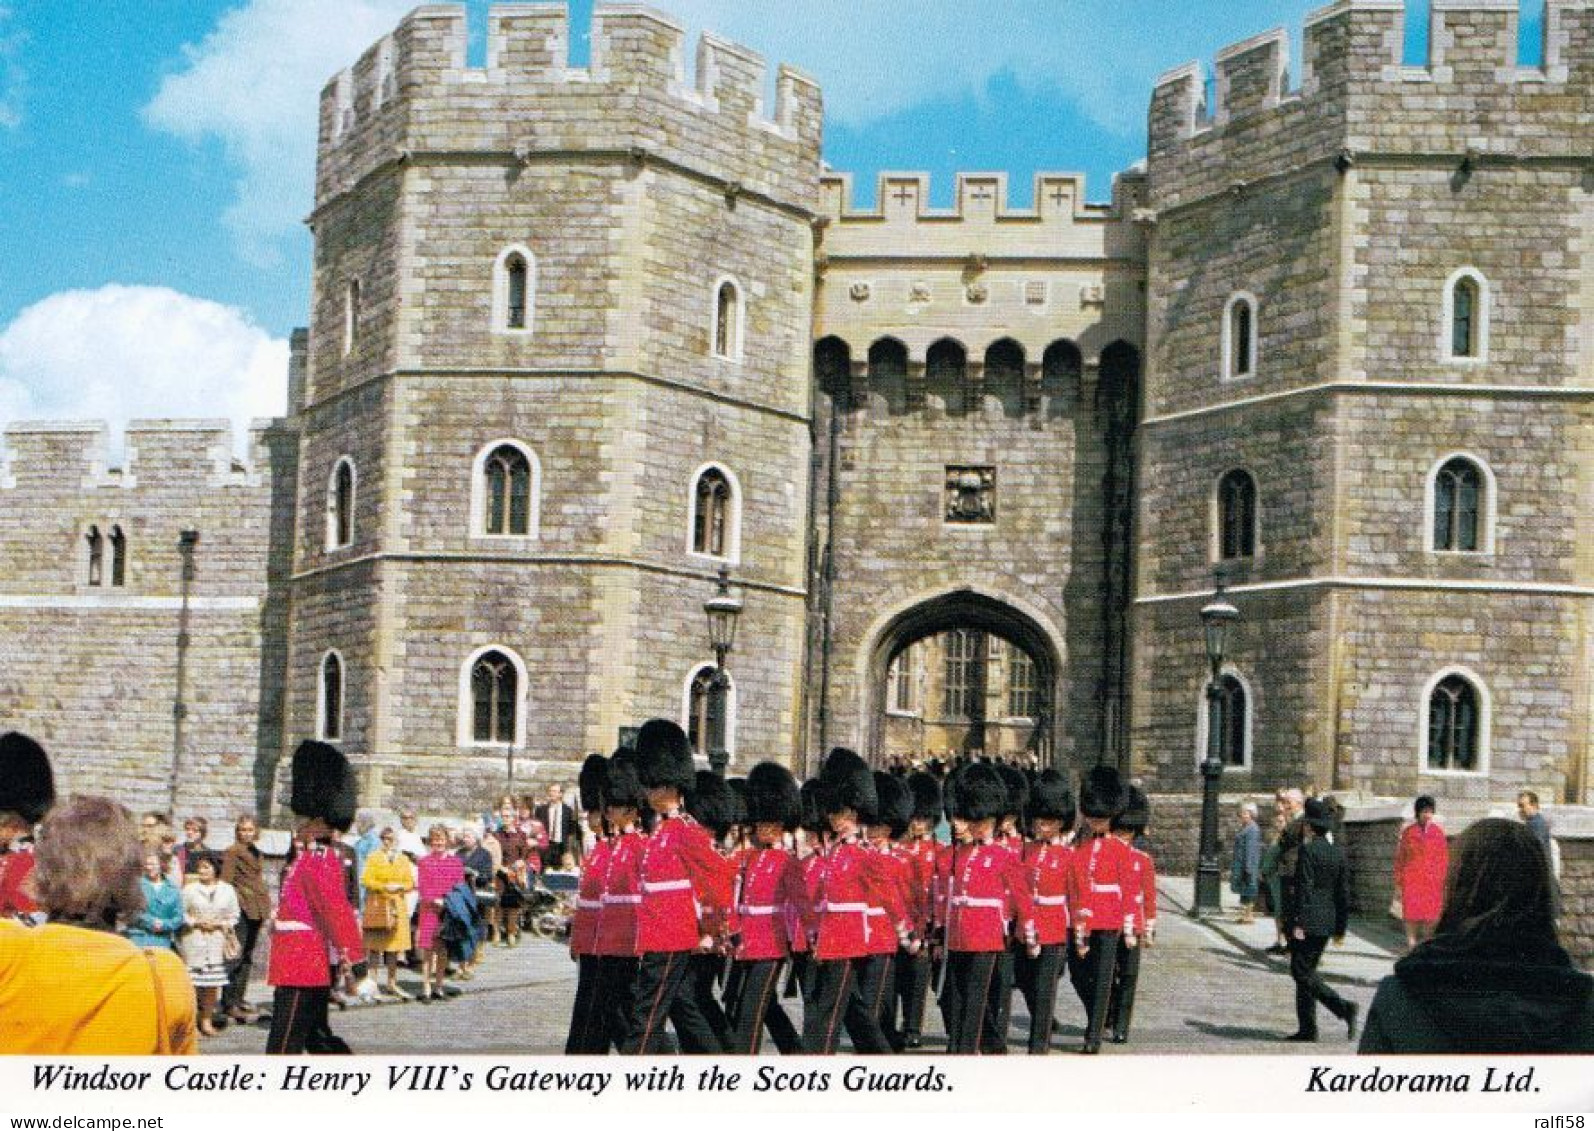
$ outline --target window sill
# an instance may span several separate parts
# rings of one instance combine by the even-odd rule
[[[520,340],[527,340],[535,337],[535,330],[531,328],[522,329],[494,326],[491,330],[492,336]]]
[[[1446,778],[1473,779],[1485,780],[1489,777],[1489,773],[1486,769],[1474,770],[1447,770],[1428,767],[1422,767],[1419,771],[1419,775]]]
[[[485,547],[494,547],[510,550],[522,550],[535,548],[539,541],[539,534],[534,530],[526,535],[498,535],[473,532],[468,536],[471,544]]]
[[[1424,550],[1425,554],[1436,559],[1455,560],[1480,559],[1492,560],[1496,554],[1492,548],[1477,550],[1454,550],[1440,549],[1429,547]]]
[[[887,708],[884,713],[889,717],[919,720],[923,718],[922,712],[910,710]]]
[[[694,562],[703,563],[712,563],[715,567],[722,566],[734,567],[740,565],[739,555],[716,555],[688,549],[686,556]]]

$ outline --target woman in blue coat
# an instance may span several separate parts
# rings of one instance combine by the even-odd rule
[[[1240,908],[1236,918],[1238,922],[1248,924],[1254,922],[1254,905],[1259,891],[1262,849],[1260,829],[1256,822],[1257,805],[1248,801],[1241,804],[1239,810],[1240,828],[1234,841],[1230,883],[1231,891],[1239,897]]]
[[[145,900],[145,910],[128,929],[127,936],[136,945],[143,948],[175,950],[177,933],[185,923],[181,892],[168,879],[168,859],[162,852],[149,852],[143,858],[143,875],[140,880]]]

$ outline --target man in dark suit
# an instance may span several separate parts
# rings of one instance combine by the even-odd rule
[[[560,869],[567,851],[574,845],[572,855],[579,864],[581,836],[572,807],[563,802],[563,788],[558,783],[547,786],[546,801],[535,808],[534,816],[543,826],[547,833],[547,846],[542,851],[544,870]]]
[[[1291,977],[1295,980],[1298,1030],[1285,1040],[1309,1042],[1317,1040],[1316,1005],[1320,1002],[1336,1017],[1346,1022],[1348,1039],[1355,1039],[1359,1007],[1329,988],[1317,969],[1330,938],[1341,943],[1347,927],[1349,912],[1349,869],[1342,849],[1327,839],[1332,823],[1332,812],[1322,801],[1306,800],[1303,827],[1304,838],[1299,851],[1294,887],[1286,898]]]

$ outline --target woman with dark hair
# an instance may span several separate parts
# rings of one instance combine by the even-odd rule
[[[1358,1049],[1360,1053],[1594,1053],[1594,978],[1577,970],[1558,942],[1552,910],[1550,870],[1544,852],[1529,830],[1512,820],[1486,819],[1474,825],[1455,840],[1441,914],[1433,937],[1395,964],[1394,973],[1380,982]]]
[[[1442,908],[1445,881],[1448,868],[1448,843],[1446,834],[1435,818],[1436,804],[1433,797],[1424,795],[1414,801],[1414,822],[1403,829],[1398,845],[1394,865],[1394,880],[1406,934],[1408,952],[1432,936]]]
[[[50,921],[35,928],[0,919],[0,1051],[39,1055],[83,1055],[191,1053],[195,1051],[195,995],[182,961],[169,950],[143,950],[116,932],[119,925],[131,924],[146,908],[140,880],[144,852],[130,811],[103,798],[77,797],[53,809],[39,830],[32,878],[36,902]]]

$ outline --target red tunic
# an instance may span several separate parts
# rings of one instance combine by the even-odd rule
[[[741,933],[741,946],[734,957],[748,961],[778,960],[805,946],[812,919],[803,869],[796,859],[784,849],[772,847],[744,852],[736,881],[735,929]]]
[[[1426,828],[1416,823],[1406,826],[1401,835],[1395,859],[1395,883],[1401,895],[1403,919],[1415,922],[1437,922],[1442,912],[1444,887],[1448,864],[1448,846],[1446,834],[1436,822],[1430,819]]]
[[[902,851],[909,859],[912,897],[909,901],[909,911],[916,931],[923,935],[928,933],[934,921],[938,858],[944,848],[932,837],[911,840],[902,846]]]
[[[577,956],[597,954],[596,947],[599,913],[602,907],[602,897],[613,850],[613,839],[601,838],[582,861],[575,909],[571,919],[570,953]]]
[[[871,953],[870,941],[877,932],[889,937],[894,951],[899,935],[911,931],[902,899],[895,863],[854,840],[845,840],[827,850],[820,879],[820,894],[816,907],[820,921],[815,956],[819,960],[851,959]],[[885,909],[885,917],[869,915],[871,905]]]
[[[803,882],[804,898],[802,920],[806,929],[802,936],[793,938],[793,952],[805,952],[812,949],[812,942],[817,936],[819,924],[819,907],[822,897],[825,860],[822,851],[816,850],[800,861]]]
[[[324,844],[317,844],[298,855],[283,875],[271,943],[268,980],[272,986],[321,987],[330,986],[329,951],[339,951],[345,959],[356,962],[364,949],[360,923],[344,892],[342,861],[337,853]]]
[[[1131,846],[1135,871],[1141,882],[1140,891],[1141,901],[1139,912],[1140,929],[1147,933],[1154,931],[1157,915],[1156,872],[1153,858],[1148,852]]]
[[[32,873],[35,861],[31,846],[17,847],[0,854],[0,917],[11,917],[21,915],[30,915],[38,911],[37,905],[24,888],[24,883]]]
[[[1075,848],[1075,888],[1074,921],[1076,930],[1137,932],[1142,880],[1133,867],[1133,849],[1117,837],[1107,835],[1092,838]]]
[[[640,867],[647,840],[635,830],[628,830],[609,842],[609,851],[594,932],[594,954],[607,957],[637,957],[638,914],[642,899]]]
[[[1007,947],[1009,925],[1013,923],[1024,942],[1034,941],[1036,929],[1032,898],[1021,858],[1001,843],[989,842],[960,848],[955,855],[955,865],[950,874],[947,900],[946,945],[949,951],[1001,951]]]
[[[883,848],[871,850],[885,862],[893,880],[910,931],[917,923],[915,901],[912,889],[912,868],[908,856],[895,845],[888,844]],[[868,946],[868,954],[895,954],[900,942],[887,908],[871,899]]]
[[[1072,848],[1062,843],[1050,842],[1035,842],[1026,847],[1025,864],[1029,874],[1038,942],[1042,945],[1053,945],[1066,942],[1070,923],[1070,907],[1074,897],[1075,872]]]
[[[638,954],[688,951],[697,949],[707,921],[711,926],[722,909],[730,903],[733,874],[727,861],[716,852],[709,834],[690,817],[672,816],[663,819],[646,842],[641,861],[641,896],[637,944]]]

